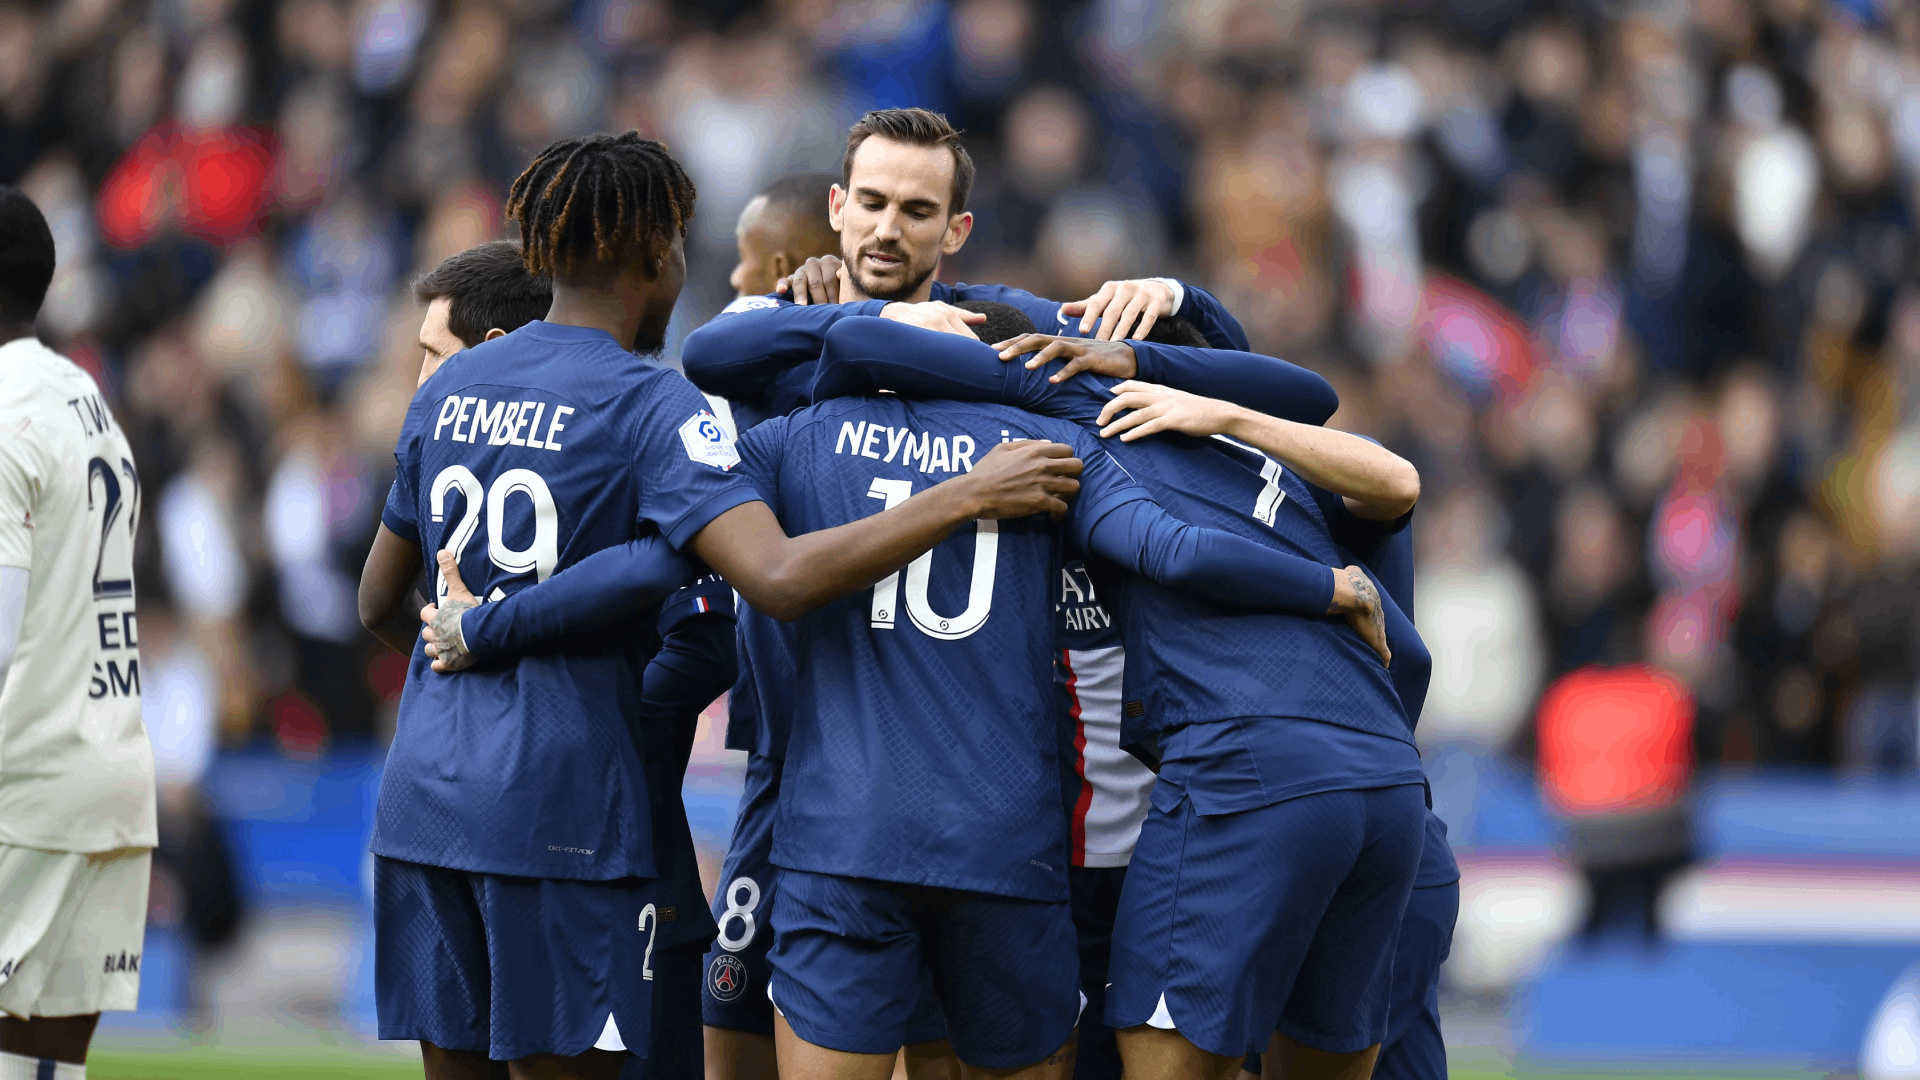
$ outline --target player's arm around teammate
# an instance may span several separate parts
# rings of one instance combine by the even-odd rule
[[[1280,459],[1312,483],[1342,496],[1357,518],[1388,522],[1411,512],[1420,495],[1419,475],[1410,463],[1375,443],[1352,434],[1273,417],[1238,405],[1163,386],[1130,380],[1113,387],[1114,396],[1099,417],[1102,437],[1116,436],[1128,442],[1162,431],[1174,431],[1195,436],[1225,435],[1242,440]]]

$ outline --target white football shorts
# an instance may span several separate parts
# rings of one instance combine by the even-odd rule
[[[19,1018],[71,1016],[136,1009],[150,879],[151,848],[127,849],[96,854],[67,853],[0,844],[0,1012]]]

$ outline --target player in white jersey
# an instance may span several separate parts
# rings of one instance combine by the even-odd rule
[[[0,1080],[83,1079],[87,1048],[101,1011],[136,1008],[152,849],[157,843],[154,762],[142,720],[132,560],[141,489],[128,443],[91,376],[35,339],[33,325],[54,271],[54,243],[43,215],[22,192],[0,186]]]

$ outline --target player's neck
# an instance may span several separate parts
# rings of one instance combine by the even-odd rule
[[[552,305],[544,320],[548,323],[603,330],[611,335],[624,347],[631,347],[644,317],[645,305],[617,280],[607,284],[555,281]]]
[[[0,321],[0,346],[24,338],[34,337],[36,332],[34,323],[30,322]]]

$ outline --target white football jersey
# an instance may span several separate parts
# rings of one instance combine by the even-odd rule
[[[154,764],[142,719],[133,576],[133,546],[141,486],[128,443],[91,376],[31,337],[0,344],[0,565],[27,569],[29,581],[19,644],[0,696],[0,843],[57,851],[93,853],[156,844]]]

